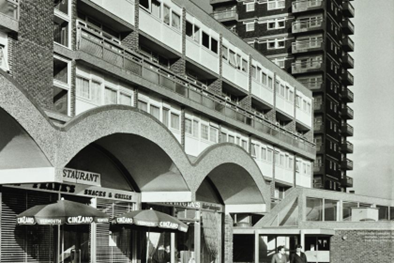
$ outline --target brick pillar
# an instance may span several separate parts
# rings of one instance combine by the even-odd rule
[[[138,108],[138,92],[139,94],[138,89],[135,89],[134,92],[134,97],[133,104],[135,108]]]
[[[268,111],[265,115],[270,121],[275,123],[276,121],[276,113],[275,109],[271,109],[273,110]]]
[[[77,48],[77,29],[76,25],[77,13],[77,0],[72,0],[71,3],[71,48],[72,50],[76,50]]]
[[[135,0],[135,11],[134,24],[135,30],[129,33],[124,37],[122,41],[122,45],[134,51],[138,51],[139,47],[139,9],[140,11],[139,4],[139,0]]]
[[[223,79],[219,78],[217,79],[208,86],[208,89],[212,92],[218,95],[222,95],[222,80]]]
[[[71,76],[70,91],[69,89],[70,95],[70,103],[69,101],[70,107],[70,116],[73,117],[76,115],[76,62],[77,61],[73,60],[69,63],[71,63],[71,68],[70,72]]]
[[[247,110],[251,110],[252,108],[252,99],[250,95],[247,96],[240,101],[239,104],[240,106]]]
[[[180,141],[183,150],[185,150],[185,109],[183,106],[181,109],[181,124],[180,122],[181,126],[181,143]]]
[[[309,131],[303,135],[307,138],[308,141],[313,141],[314,136],[312,135],[314,135],[312,130]],[[312,124],[313,126],[313,123]]]
[[[224,258],[223,262],[229,263],[233,263],[233,220],[229,214],[225,214],[227,215],[224,215],[224,249],[223,247],[224,254]]]
[[[285,129],[287,129],[289,131],[296,132],[296,122],[294,118],[293,120],[289,122],[289,123],[285,125]]]

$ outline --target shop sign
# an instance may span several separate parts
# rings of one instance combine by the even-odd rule
[[[90,185],[101,186],[101,176],[100,174],[86,171],[78,170],[67,168],[63,168],[62,177],[63,177],[63,181],[75,183],[85,184]]]
[[[138,201],[137,197],[138,193],[129,192],[125,191],[111,189],[107,188],[92,186],[77,184],[49,183],[36,183],[32,184],[22,184],[8,185],[8,187],[16,188],[20,188],[30,190],[35,190],[49,192],[55,192],[83,196],[103,198],[104,199],[120,200],[132,202],[136,202]]]
[[[223,206],[219,204],[203,202],[164,202],[162,203],[157,203],[158,205],[162,205],[178,207],[193,209],[202,209],[215,211],[219,212],[223,212]]]

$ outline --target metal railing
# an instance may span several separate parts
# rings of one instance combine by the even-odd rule
[[[355,10],[353,6],[349,1],[345,1],[345,3],[344,1],[342,5],[343,13],[347,14],[345,13],[347,13],[352,17],[354,17],[355,14]]]
[[[348,70],[347,72],[347,78],[350,83],[354,83],[354,77]]]
[[[348,19],[346,19],[343,23],[344,27],[348,29],[351,33],[354,33],[354,24]]]
[[[294,13],[299,12],[306,11],[310,9],[318,7],[322,7],[323,0],[300,0],[302,1],[297,1],[292,3],[292,12]]]
[[[313,17],[309,19],[304,21],[294,21],[292,24],[292,32],[294,33],[301,32],[305,32],[309,30],[309,29],[313,29],[321,27],[323,24],[323,18],[319,17]]]
[[[348,36],[344,38],[343,39],[343,44],[349,46],[350,50],[354,50],[354,41]]]
[[[354,59],[350,54],[346,54],[346,56],[344,58],[344,62],[347,63],[352,69],[354,66]]]
[[[322,66],[323,61],[321,60],[312,60],[314,61],[297,62],[293,62],[292,65],[292,73],[302,73],[307,72],[310,70],[316,69],[320,69]]]
[[[19,0],[0,0],[0,13],[1,13],[15,20],[19,20]]]
[[[315,148],[314,144],[303,137],[297,135],[261,117],[256,115],[251,111],[245,109],[236,103],[227,100],[222,96],[216,94],[181,76],[174,74],[167,69],[143,57],[132,51],[118,45],[87,29],[82,27],[78,27],[78,35],[77,49],[99,58],[113,65],[140,76],[149,81],[172,91],[208,108],[216,111],[231,119],[236,120],[254,128],[259,131],[272,136],[282,142],[286,143],[310,153],[315,153]]]
[[[348,88],[346,88],[344,92],[344,96],[348,97],[349,99],[353,101],[354,99],[354,93]]]
[[[298,80],[300,83],[309,89],[314,90],[321,89],[323,84],[323,82],[322,81],[306,80]]]
[[[220,21],[221,20],[233,19],[238,20],[238,16],[237,9],[230,9],[232,10],[215,11],[212,15],[215,19]]]
[[[313,48],[319,48],[322,46],[323,40],[321,39],[315,39],[311,40],[297,41],[292,43],[292,52],[295,53],[306,51],[307,51]]]

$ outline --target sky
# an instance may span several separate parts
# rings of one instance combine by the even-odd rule
[[[351,2],[355,9],[355,16],[352,20],[355,26],[355,34],[351,37],[355,43],[355,51],[351,54],[355,60],[355,67],[351,72],[355,78],[354,86],[348,86],[354,93],[354,103],[347,104],[354,109],[354,120],[349,122],[354,128],[354,136],[347,139],[354,144],[354,153],[347,157],[354,161],[354,170],[347,174],[354,178],[354,189],[357,194],[394,199],[394,193],[394,76],[394,0],[357,0]]]

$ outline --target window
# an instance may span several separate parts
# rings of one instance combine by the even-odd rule
[[[278,9],[286,7],[285,6],[285,0],[267,0],[267,9],[270,10]]]
[[[201,124],[201,137],[206,140],[208,140],[208,126],[205,124]]]
[[[191,22],[187,21],[186,22],[186,36],[191,37],[193,37],[193,24]]]
[[[165,24],[170,25],[170,13],[171,15],[170,8],[166,5],[164,5],[163,12],[163,21]]]
[[[146,9],[150,10],[148,9],[150,9],[149,0],[140,0],[139,4]]]
[[[210,126],[210,141],[216,143],[218,142],[218,129],[217,129],[214,127]]]
[[[230,50],[230,57],[229,55],[230,60],[229,61],[230,65],[234,66],[234,67],[238,66],[236,64],[236,55],[234,51]]]
[[[253,22],[248,23],[244,24],[246,25],[246,30],[247,32],[252,31],[256,30],[255,29],[255,23]]]
[[[192,134],[192,120],[187,118],[185,120],[185,133],[188,134]]]
[[[161,3],[159,1],[155,0],[151,0],[151,14],[156,17],[159,18],[161,18]]]
[[[169,127],[169,119],[170,115],[168,114],[170,114],[170,110],[166,108],[163,108],[163,113],[162,120],[163,124],[167,127]]]
[[[64,20],[58,21],[61,19],[56,19],[56,21],[54,21],[54,30],[53,28],[54,40],[55,42],[64,46],[68,47],[69,37],[69,23],[66,21],[62,21]]]
[[[138,101],[138,109],[139,109],[146,112],[148,111],[148,106],[147,102],[139,100]]]
[[[248,72],[247,67],[248,62],[244,59],[242,59],[242,69],[241,67],[242,71],[247,72]]]
[[[209,35],[203,31],[202,32],[202,45],[209,49],[210,48],[209,45]]]
[[[250,12],[255,10],[255,3],[253,2],[249,3],[244,4],[246,5],[246,12]]]
[[[267,158],[267,149],[263,147],[261,149],[261,160],[266,160]]]
[[[275,164],[278,165],[279,165],[279,152],[275,151]]]
[[[262,79],[263,80],[261,80],[263,85],[267,85],[267,74],[263,72],[261,73]]]
[[[193,135],[194,137],[198,137],[199,133],[199,122],[197,120],[193,120]]]
[[[160,120],[160,108],[154,105],[150,105],[150,114],[157,119]]]
[[[178,13],[172,12],[172,27],[178,30],[180,30],[180,15],[176,14]]]
[[[218,41],[216,39],[212,38],[211,39],[211,51],[215,53],[216,55],[218,52]]]
[[[273,78],[269,76],[268,79],[268,86],[271,90],[273,87]]]
[[[194,30],[193,37],[194,41],[197,41],[195,42],[200,43],[200,28],[198,26],[194,25]]]
[[[252,143],[251,146],[251,156],[255,158],[257,157],[257,145]]]
[[[255,79],[257,78],[257,70],[255,66],[252,66],[251,68],[252,70],[251,75],[252,73],[252,78]]]
[[[171,128],[178,130],[179,130],[180,120],[180,116],[177,114],[171,112]]]
[[[244,148],[247,152],[248,150],[247,145],[248,145],[246,140],[242,140],[242,148]]]
[[[222,46],[222,58],[225,60],[229,59],[228,58],[228,48],[226,46]]]
[[[228,142],[233,143],[235,143],[235,139],[233,135],[229,135],[228,138]]]
[[[116,104],[117,102],[117,91],[111,88],[107,87],[105,87],[105,104]]]
[[[85,79],[81,77],[77,77],[76,82],[76,92],[77,96],[79,96],[83,98],[90,99],[90,93],[89,84],[89,80]]]
[[[100,83],[96,81],[91,81],[91,100],[96,103],[101,103],[101,83]]]
[[[125,105],[131,106],[133,105],[132,100],[132,96],[121,92],[120,95],[120,104]]]
[[[9,69],[7,54],[8,54],[7,46],[8,42],[7,35],[1,32],[0,33],[0,68],[4,70],[4,71],[8,71]],[[67,63],[66,65],[66,72],[67,70]]]
[[[267,154],[267,160],[270,162],[274,161],[273,160],[273,153],[272,149],[269,149],[268,147]]]

